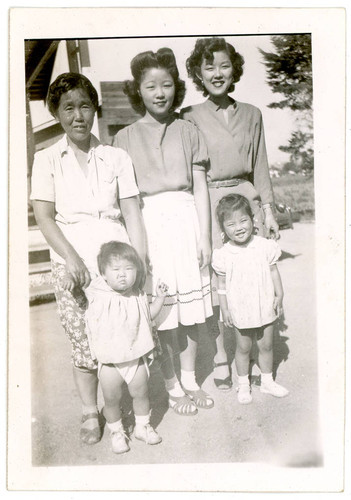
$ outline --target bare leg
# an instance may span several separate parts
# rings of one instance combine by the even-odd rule
[[[197,325],[185,326],[180,325],[178,329],[181,341],[180,366],[181,364],[181,382],[184,390],[191,398],[195,403],[198,408],[211,408],[215,405],[213,399],[200,388],[196,381],[195,372],[195,366],[198,342],[198,329]]]
[[[161,368],[165,381],[166,389],[169,394],[169,403],[176,413],[180,415],[193,415],[197,413],[197,409],[193,402],[185,394],[180,384],[175,371],[174,364],[174,356],[178,354],[178,350],[175,350],[175,336],[178,331],[176,330],[170,330],[166,331],[161,331],[159,335],[161,346],[163,352],[160,358]]]
[[[261,372],[261,392],[280,398],[288,395],[289,391],[284,387],[276,383],[273,379],[273,342],[274,324],[272,323],[262,328],[261,335],[258,335],[257,343],[259,351],[259,361]]]
[[[197,351],[198,341],[198,329],[197,325],[188,326],[184,326],[180,325],[178,329],[180,337],[183,337],[181,343],[184,348],[180,351],[180,361],[181,369],[187,371],[195,371],[195,364]]]
[[[128,385],[128,389],[131,396],[133,400],[133,404],[134,414],[137,416],[141,415],[144,416],[149,415],[150,411],[150,406],[148,392],[148,374],[144,363],[140,360],[137,370],[133,379]]]
[[[248,334],[243,334],[240,330],[234,327],[236,338],[236,343],[235,362],[238,376],[243,376],[248,375],[249,371],[250,353],[252,345],[252,340],[251,336],[248,332],[253,332],[253,330],[244,330]]]
[[[227,354],[225,350],[224,341],[224,326],[223,322],[219,321],[218,322],[219,335],[216,338],[216,353],[214,357],[214,363],[221,365],[215,368],[215,378],[220,379],[225,379],[230,376],[230,370],[228,365],[222,365],[222,363],[228,363],[228,358]]]
[[[82,416],[80,432],[80,439],[87,444],[96,444],[101,438],[101,430],[98,416],[97,403],[97,387],[98,385],[97,370],[84,370],[74,367],[73,370],[73,375],[75,383],[82,405]]]
[[[133,405],[135,416],[136,425],[134,434],[136,438],[143,441],[147,444],[154,445],[159,443],[163,440],[154,429],[150,426],[150,406],[148,392],[148,374],[144,362],[140,359],[136,373],[133,379],[129,384],[128,387],[130,394],[133,399]]]
[[[173,357],[175,353],[174,350],[174,335],[176,334],[176,330],[166,330],[159,333],[159,338],[162,350],[162,354],[161,354],[159,359],[160,365],[164,378],[169,380],[175,378],[175,371]]]
[[[248,404],[252,402],[252,398],[249,379],[249,375],[250,353],[252,345],[252,336],[255,332],[255,330],[248,330],[250,329],[240,330],[235,327],[236,343],[236,347],[235,360],[238,378],[237,394],[238,402],[241,404]]]
[[[262,328],[262,335],[259,335],[257,339],[257,344],[259,352],[258,358],[259,360],[259,365],[262,373],[272,373],[273,367],[273,339],[274,325],[270,324]]]
[[[83,406],[89,407],[90,406],[97,406],[97,389],[98,385],[97,370],[88,371],[84,370],[84,371],[76,367],[73,367],[73,375],[76,387]]]
[[[104,408],[103,413],[108,423],[118,422],[121,418],[120,402],[122,397],[123,379],[118,371],[114,366],[102,365],[100,372],[100,382],[104,400]]]

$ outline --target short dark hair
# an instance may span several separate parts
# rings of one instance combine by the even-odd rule
[[[137,269],[137,274],[136,281],[133,287],[136,291],[140,289],[144,281],[144,267],[142,262],[136,250],[130,245],[126,243],[118,241],[109,241],[111,242],[104,243],[101,247],[99,253],[97,257],[98,268],[101,275],[103,275],[107,266],[110,262],[113,257],[120,259],[124,259],[129,261],[135,265]]]
[[[96,112],[98,108],[98,95],[96,90],[88,78],[81,74],[72,72],[68,72],[59,75],[51,85],[50,85],[46,100],[47,107],[52,115],[55,116],[59,107],[61,96],[67,92],[75,89],[80,88],[86,91],[94,107]]]
[[[193,81],[197,90],[202,91],[204,96],[208,96],[208,91],[207,91],[198,75],[200,72],[201,65],[204,60],[206,61],[213,62],[214,52],[225,51],[229,57],[233,67],[233,83],[229,88],[228,92],[234,92],[234,84],[239,81],[243,73],[244,58],[238,53],[232,45],[226,42],[224,38],[216,37],[210,37],[206,38],[197,39],[194,49],[189,57],[186,61],[186,66],[188,75]]]
[[[224,224],[225,220],[235,211],[242,209],[246,211],[247,215],[253,220],[253,215],[250,203],[247,198],[238,194],[232,193],[227,195],[220,199],[217,205],[216,210],[216,217],[219,225],[222,232],[225,233]],[[225,241],[228,241],[228,237],[224,236]]]
[[[148,51],[140,53],[133,58],[131,62],[131,69],[133,80],[127,80],[124,84],[124,92],[127,96],[133,109],[139,114],[144,115],[146,110],[142,99],[139,92],[141,82],[144,75],[147,70],[153,68],[161,68],[166,70],[169,72],[173,79],[175,87],[175,95],[172,107],[171,109],[174,110],[181,106],[184,99],[186,90],[184,81],[180,79],[175,57],[173,51],[168,48],[161,48],[156,52]]]

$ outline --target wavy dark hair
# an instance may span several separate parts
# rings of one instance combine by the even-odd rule
[[[110,262],[113,257],[120,259],[124,259],[134,264],[137,270],[137,275],[135,283],[133,286],[133,290],[136,292],[141,289],[145,280],[144,271],[144,267],[142,262],[136,250],[130,245],[126,243],[118,241],[109,241],[111,242],[104,243],[101,247],[99,253],[97,257],[98,268],[101,275],[103,275],[105,271],[106,267]]]
[[[173,111],[182,105],[186,91],[185,86],[185,82],[179,78],[179,73],[173,51],[168,48],[161,48],[156,52],[148,51],[140,53],[133,58],[131,62],[131,69],[133,80],[128,80],[124,82],[124,92],[127,96],[133,109],[139,114],[144,115],[146,111],[145,106],[139,92],[141,82],[146,71],[152,68],[161,68],[166,70],[169,72],[173,79],[175,87],[175,96],[171,110]]]
[[[253,219],[253,215],[251,207],[249,202],[247,198],[238,194],[232,193],[227,195],[220,199],[217,205],[216,210],[216,217],[221,230],[224,235],[224,242],[226,242],[230,239],[226,236],[224,225],[225,220],[233,214],[233,212],[243,209],[251,219]]]
[[[80,88],[86,91],[94,107],[96,112],[98,108],[98,95],[96,90],[88,78],[81,74],[72,72],[69,72],[60,74],[50,86],[48,92],[46,99],[46,104],[51,114],[55,117],[60,103],[61,96],[67,92],[74,89]]]
[[[213,62],[214,52],[225,51],[229,57],[233,67],[233,82],[229,88],[228,92],[234,92],[235,84],[239,81],[243,73],[244,58],[238,53],[232,45],[226,42],[224,38],[216,37],[211,37],[209,38],[197,39],[195,46],[190,56],[186,61],[186,66],[188,75],[193,81],[197,90],[201,91],[205,97],[209,94],[198,75],[201,73],[201,65],[203,61]]]

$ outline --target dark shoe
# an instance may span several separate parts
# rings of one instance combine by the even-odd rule
[[[216,378],[213,379],[215,384],[218,389],[219,390],[223,392],[228,392],[232,389],[233,383],[231,377],[231,373],[229,376],[224,379],[220,379]],[[224,362],[218,363],[213,362],[213,366],[214,370],[217,367],[227,365],[229,369],[229,373],[230,371],[230,366],[228,361]]]

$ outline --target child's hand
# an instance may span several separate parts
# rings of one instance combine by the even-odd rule
[[[228,309],[222,311],[223,322],[225,326],[231,328],[234,326],[231,315]]]
[[[165,283],[158,280],[156,287],[156,293],[157,297],[165,297],[167,294],[169,287]]]
[[[273,306],[274,310],[278,317],[281,317],[283,314],[283,304],[282,306],[283,299],[279,297],[275,297],[274,300]]]

